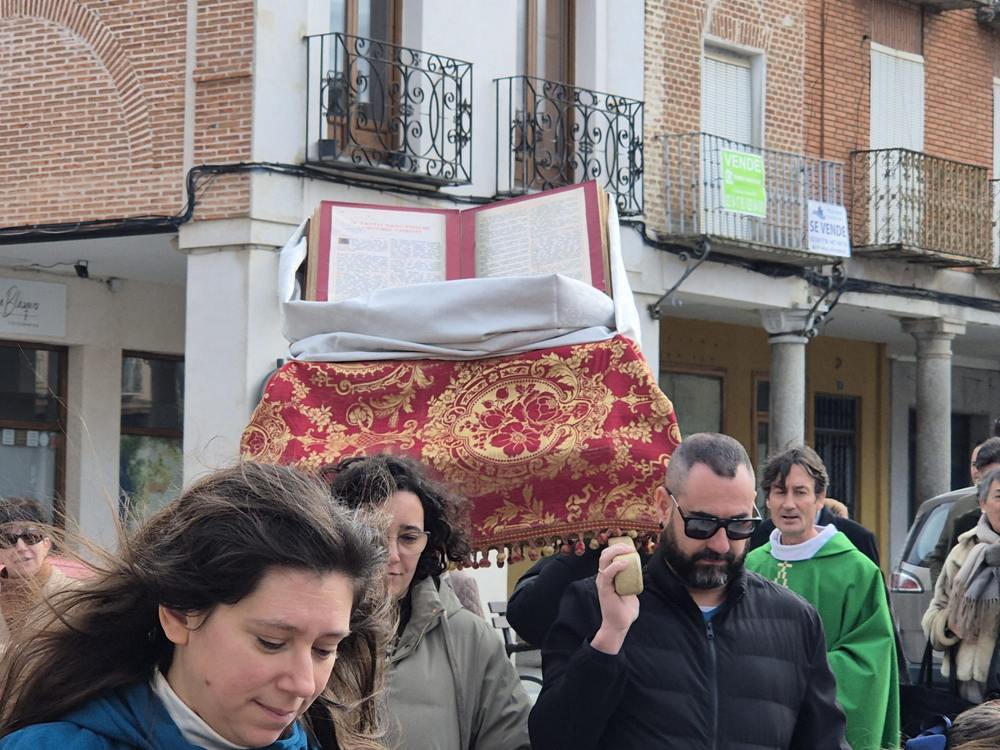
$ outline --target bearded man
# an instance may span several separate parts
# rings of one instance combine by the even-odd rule
[[[826,750],[847,750],[844,714],[836,702],[835,681],[828,665],[821,621],[815,609],[796,595],[743,568],[747,542],[761,519],[755,508],[755,472],[744,448],[735,439],[714,432],[690,435],[672,455],[664,484],[656,488],[653,499],[664,528],[657,548],[644,569],[642,594],[619,596],[614,589],[614,576],[628,565],[626,545],[614,545],[602,551],[597,577],[573,583],[562,598],[559,615],[542,648],[544,686],[528,720],[532,746],[558,749],[678,747],[693,750],[733,747]]]

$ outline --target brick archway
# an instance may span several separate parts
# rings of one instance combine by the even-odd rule
[[[129,146],[131,166],[141,168],[150,166],[152,162],[152,137],[150,115],[139,79],[126,52],[114,34],[104,25],[99,16],[74,0],[0,0],[0,24],[6,19],[22,18],[46,21],[64,28],[83,41],[106,71],[118,95]]]

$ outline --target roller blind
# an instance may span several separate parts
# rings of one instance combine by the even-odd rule
[[[701,109],[702,131],[742,143],[753,144],[753,94],[751,61],[747,58],[718,51],[706,51],[702,62]]]
[[[871,53],[871,108],[870,149],[903,148],[922,151],[924,147],[924,65],[921,57],[901,54],[873,47]]]

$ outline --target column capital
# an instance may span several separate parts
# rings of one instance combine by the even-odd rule
[[[760,313],[762,324],[769,336],[771,343],[793,343],[806,344],[809,340],[807,332],[812,326],[812,316],[809,309],[761,309]]]
[[[900,319],[903,330],[913,336],[916,340],[918,360],[932,358],[950,358],[952,354],[952,341],[954,337],[965,333],[966,326],[964,322],[942,318],[925,318],[921,319]]]
[[[904,331],[919,340],[924,339],[943,339],[950,340],[956,336],[964,335],[966,328],[965,322],[946,318],[904,318],[899,320]]]

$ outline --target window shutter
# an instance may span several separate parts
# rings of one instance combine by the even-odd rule
[[[924,67],[922,59],[911,55],[905,57],[873,47],[871,51],[871,108],[870,149],[901,148],[922,151],[924,147]]]
[[[702,61],[701,112],[702,131],[741,143],[753,144],[753,101],[751,63],[749,59],[714,51],[706,53]]]

